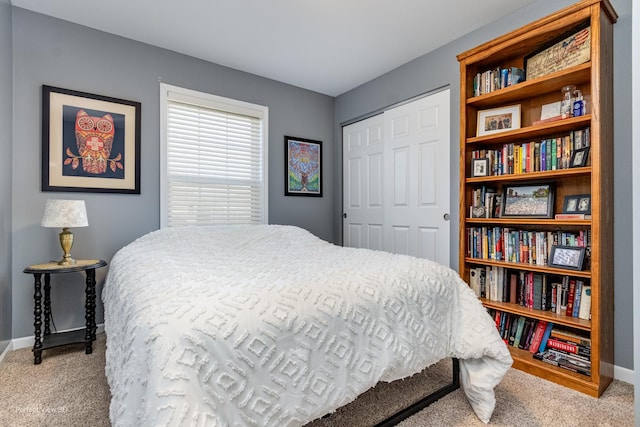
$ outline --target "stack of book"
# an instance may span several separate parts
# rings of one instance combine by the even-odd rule
[[[586,251],[584,264],[587,269],[590,265],[591,241],[591,229],[586,229],[575,232],[532,230],[522,230],[509,227],[492,226],[466,227],[467,243],[467,257],[529,264],[530,265],[547,265],[552,246],[557,245],[579,247],[585,247]],[[478,202],[478,206],[482,207],[481,217],[485,217],[487,210],[487,204]],[[471,209],[471,218],[477,217],[473,211],[475,204]],[[490,198],[486,195],[496,193],[486,192],[485,197]],[[488,215],[486,217],[493,217],[496,215]]]
[[[505,68],[497,67],[476,74],[473,81],[474,89],[474,96],[478,96],[484,94],[500,89],[511,86],[524,81],[525,79],[525,74],[524,70],[516,67],[509,67]]]
[[[497,175],[518,174],[566,169],[571,167],[571,155],[576,150],[590,146],[590,128],[572,131],[563,136],[522,143],[507,143],[496,149],[478,149],[472,151],[472,159],[489,159],[488,175]]]
[[[530,318],[489,308],[489,313],[494,319],[498,330],[506,345],[529,351],[535,359],[575,372],[585,375],[591,375],[591,341],[589,337],[558,326],[545,320]]]
[[[551,311],[556,313],[565,315],[571,317],[587,320],[591,319],[591,286],[583,280],[572,278],[568,276],[564,276],[561,281],[555,282],[551,284],[551,295],[552,306]]]
[[[569,317],[587,320],[591,319],[591,287],[587,280],[566,276],[558,276],[532,272],[517,271],[495,266],[480,266],[470,268],[470,275],[469,286],[475,293],[477,297],[493,301],[511,303],[536,310],[549,311]]]
[[[520,349],[527,350],[534,354],[544,349],[552,330],[553,324],[544,320],[540,320],[492,309],[488,311],[494,318],[497,328],[503,340],[506,344]]]
[[[551,331],[544,349],[534,354],[534,358],[542,361],[568,370],[586,375],[590,375],[591,371],[591,341],[588,337],[578,334],[566,329],[555,327]]]

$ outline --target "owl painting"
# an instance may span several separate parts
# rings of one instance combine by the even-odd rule
[[[75,154],[68,146],[65,152],[67,156],[64,162],[65,165],[71,165],[72,169],[76,169],[81,165],[82,169],[86,174],[95,175],[99,175],[104,174],[107,170],[107,165],[114,172],[118,169],[124,169],[121,160],[122,157],[120,153],[113,159],[110,158],[114,138],[115,130],[114,121],[111,114],[106,114],[101,117],[88,115],[84,110],[80,109],[76,114],[75,125],[75,137],[78,154]]]

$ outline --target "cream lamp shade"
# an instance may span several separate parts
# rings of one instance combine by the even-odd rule
[[[73,235],[69,229],[71,227],[83,227],[88,226],[88,222],[85,203],[85,200],[70,200],[48,199],[45,204],[45,208],[41,224],[42,227],[63,228],[63,231],[59,234],[61,246],[64,252],[64,257],[57,263],[61,265],[72,265],[77,262],[71,257],[70,252],[73,242]]]

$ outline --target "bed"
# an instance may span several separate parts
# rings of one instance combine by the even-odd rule
[[[102,295],[105,310],[106,354],[106,376],[111,390],[110,419],[113,426],[159,426],[168,425],[221,426],[301,426],[338,409],[378,383],[408,377],[445,358],[458,358],[461,384],[471,406],[481,421],[488,422],[495,407],[494,389],[513,362],[492,320],[470,289],[453,270],[428,260],[372,250],[340,247],[324,241],[299,227],[272,225],[171,228],[151,232],[119,250],[112,259]]]

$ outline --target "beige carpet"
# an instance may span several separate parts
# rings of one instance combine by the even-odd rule
[[[109,426],[108,409],[110,394],[104,374],[105,335],[100,333],[92,355],[85,355],[82,344],[44,351],[42,365],[34,365],[31,349],[22,349],[9,353],[0,365],[0,426],[65,426]],[[497,405],[491,423],[496,426],[609,426],[616,427],[633,426],[633,386],[616,380],[599,400],[512,369],[496,389]],[[387,413],[412,402],[423,389],[428,389],[435,379],[442,385],[450,376],[450,363],[443,362],[410,379],[388,384],[381,384],[330,416],[312,423],[307,427],[371,426]],[[403,427],[444,426],[484,426],[473,413],[461,390],[452,393],[400,424]]]

